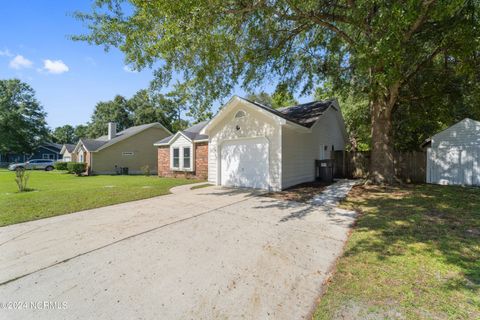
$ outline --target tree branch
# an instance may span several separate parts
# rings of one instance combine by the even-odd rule
[[[412,25],[410,29],[405,33],[403,41],[404,43],[409,41],[414,34],[418,31],[425,21],[428,15],[429,11],[431,7],[437,0],[424,0],[422,6],[423,10]]]

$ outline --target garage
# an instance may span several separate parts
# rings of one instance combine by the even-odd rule
[[[426,179],[427,183],[431,183],[445,185],[480,185],[480,122],[469,119],[465,119],[437,134],[426,141],[427,149],[427,175]]]
[[[268,179],[269,171],[269,154],[268,141],[264,138],[252,138],[248,139],[228,140],[221,143],[220,158],[221,185],[231,187],[243,187],[259,189],[269,189]]]

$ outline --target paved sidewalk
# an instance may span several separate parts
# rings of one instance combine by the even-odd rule
[[[310,202],[311,204],[327,206],[337,206],[341,200],[345,198],[350,191],[353,186],[359,183],[358,180],[351,180],[343,179],[339,180],[325,188],[323,192],[315,196]]]

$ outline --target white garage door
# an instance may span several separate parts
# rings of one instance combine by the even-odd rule
[[[225,141],[221,147],[221,185],[233,187],[244,187],[262,189],[268,189],[269,155],[268,150],[268,142],[261,138],[256,139],[238,140]]]
[[[452,184],[475,185],[480,185],[480,148],[471,147],[473,148],[454,149],[456,148],[431,148],[427,149],[427,183],[431,183],[447,185]]]

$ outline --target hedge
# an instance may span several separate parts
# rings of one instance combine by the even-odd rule
[[[86,171],[86,163],[69,162],[67,165],[67,168],[70,173],[73,173],[79,176],[80,175],[84,172]]]
[[[54,164],[54,168],[57,170],[67,170],[67,168],[68,162],[57,162]]]

